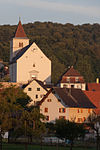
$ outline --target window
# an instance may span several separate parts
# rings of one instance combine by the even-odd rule
[[[36,98],[38,98],[38,95],[36,95]]]
[[[51,99],[47,99],[47,102],[51,102]]]
[[[83,113],[83,109],[81,109],[81,113]]]
[[[37,91],[40,91],[40,88],[37,88]]]
[[[71,88],[74,88],[74,85],[71,85]]]
[[[67,79],[67,82],[70,82],[70,77],[67,77],[66,81]]]
[[[59,108],[59,112],[61,113],[65,113],[66,111],[66,109],[64,108]]]
[[[35,64],[33,64],[33,67],[35,67]]]
[[[45,107],[44,112],[48,112],[48,108],[46,108]]]
[[[90,109],[88,109],[88,113],[90,113]]]
[[[45,116],[47,122],[48,120],[49,122],[49,116]]]
[[[78,118],[78,122],[81,122],[81,118]]]
[[[68,86],[65,84],[63,84],[63,88],[67,88]]]
[[[43,96],[43,94],[41,94],[40,97],[41,99]]]
[[[77,112],[80,113],[80,110],[78,108]]]
[[[64,116],[59,116],[59,119],[63,119],[61,118],[66,119],[66,117]]]
[[[23,43],[19,43],[19,47],[23,47]]]
[[[87,120],[85,119],[87,118],[83,117],[83,121]]]
[[[32,88],[28,88],[28,91],[32,91]]]
[[[75,79],[75,82],[79,82],[79,78],[77,76]]]

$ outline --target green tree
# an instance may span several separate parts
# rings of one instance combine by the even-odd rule
[[[84,137],[85,133],[85,130],[83,124],[78,124],[74,122],[69,121],[64,119],[58,119],[60,120],[56,120],[55,126],[56,136],[63,139],[68,140],[66,139],[70,140],[70,150],[72,150],[74,144],[74,140],[78,138],[79,137]]]
[[[30,99],[21,89],[13,86],[12,86],[8,88],[2,88],[0,92],[0,150],[2,149],[2,135],[6,132],[11,131],[9,130],[16,128],[14,127],[18,126],[20,117],[24,108],[26,108],[26,105],[29,103]]]
[[[94,130],[95,134],[96,132],[96,138],[95,136],[96,140],[96,150],[100,150],[100,116],[97,115],[93,113],[94,114],[91,114],[88,118],[89,123],[87,124],[90,128],[91,131],[91,129]]]

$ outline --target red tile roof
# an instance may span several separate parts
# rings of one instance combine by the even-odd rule
[[[17,29],[15,33],[15,36],[13,36],[18,38],[20,37],[23,38],[27,38],[27,37],[21,23],[21,22],[20,20],[17,28]]]
[[[66,72],[63,76],[81,76],[79,72],[72,67],[74,66],[71,66]]]
[[[93,104],[98,108],[96,109],[95,110],[96,114],[99,114],[100,116],[100,91],[84,91],[84,92],[88,97]]]
[[[100,91],[100,83],[88,83],[87,86],[88,91]]]

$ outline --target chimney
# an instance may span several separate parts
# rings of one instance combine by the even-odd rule
[[[98,85],[99,81],[99,78],[96,78],[96,82]]]

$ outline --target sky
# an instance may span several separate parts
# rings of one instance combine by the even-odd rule
[[[36,21],[45,22],[45,21],[48,22],[48,21],[61,23],[63,24],[68,23],[76,24],[74,25],[80,24],[91,23],[89,24],[98,23],[100,24],[100,0],[0,0],[0,25],[8,24],[13,25],[18,24],[19,18],[20,17],[23,24],[30,23],[32,23]]]

